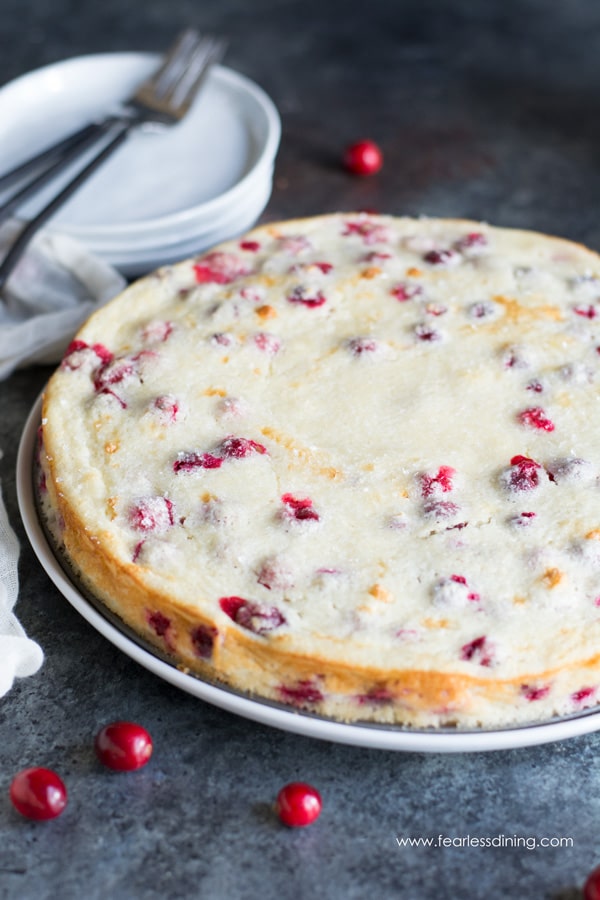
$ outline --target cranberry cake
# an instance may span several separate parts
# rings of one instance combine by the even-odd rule
[[[72,343],[44,393],[39,489],[49,526],[80,579],[108,608],[185,670],[257,697],[340,720],[391,723],[417,727],[495,728],[575,713],[600,702],[600,264],[598,255],[566,240],[457,220],[412,219],[362,213],[330,215],[263,226],[198,258],[167,267],[137,282],[89,319]]]

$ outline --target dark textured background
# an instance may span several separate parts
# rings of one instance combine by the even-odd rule
[[[17,441],[28,412],[50,371],[36,368],[15,375],[1,386],[0,471],[5,499],[22,542],[19,618],[47,653],[42,672],[17,684],[0,703],[0,898],[244,898],[406,898],[410,900],[487,900],[492,897],[574,900],[587,872],[600,861],[596,830],[600,809],[599,735],[536,748],[465,756],[422,755],[363,750],[289,735],[232,716],[177,691],[138,667],[86,624],[51,585],[28,546],[18,518],[14,479]],[[200,3],[189,0],[0,0],[0,84],[38,66],[81,53],[161,49],[188,23],[229,36],[227,63],[265,87],[280,109],[284,127],[273,196],[263,218],[272,219],[344,209],[376,209],[383,212],[474,217],[502,225],[533,228],[570,237],[600,250],[600,5],[594,0],[500,0],[493,2],[426,0],[355,3],[332,0],[226,0]],[[29,764],[49,765],[63,774],[70,791],[69,809],[57,821],[37,826],[19,818],[5,798],[12,773]],[[117,717],[142,721],[155,738],[156,753],[146,770],[122,777],[100,769],[90,748],[98,726]],[[572,849],[398,849],[395,835],[508,835],[573,837]],[[269,806],[282,783],[299,778],[313,782],[324,794],[324,813],[311,829],[290,832],[276,822]],[[387,158],[382,172],[373,179],[354,179],[339,168],[340,153],[347,142],[363,135],[379,141]],[[2,135],[11,125],[0,122],[0,171]]]

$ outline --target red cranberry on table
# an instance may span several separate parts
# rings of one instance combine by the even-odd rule
[[[96,754],[101,763],[109,768],[119,771],[131,771],[141,768],[149,761],[153,748],[152,740],[148,732],[141,726],[132,722],[119,721],[108,724],[96,734],[95,745]]]
[[[316,820],[320,814],[322,806],[321,797],[317,790],[309,784],[302,782],[293,782],[284,786],[278,793],[275,805],[276,812],[283,824],[292,827],[302,827],[307,826]]]
[[[383,155],[377,144],[369,140],[360,140],[348,146],[344,152],[343,161],[345,168],[353,174],[364,176],[374,174],[382,168],[383,162]]]
[[[588,876],[583,888],[583,895],[582,893],[583,900],[600,900],[600,866],[597,866]]]
[[[18,812],[27,818],[39,821],[53,819],[62,813],[67,803],[67,792],[64,784],[60,778],[54,771],[41,767],[32,767],[23,770],[15,775],[11,783],[9,793],[11,801]]]

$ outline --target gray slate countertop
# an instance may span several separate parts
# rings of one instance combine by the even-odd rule
[[[238,718],[176,689],[140,667],[89,626],[52,585],[28,544],[18,514],[15,484],[17,443],[29,411],[52,370],[37,367],[17,373],[0,386],[0,474],[5,501],[21,542],[19,619],[46,652],[40,673],[18,682],[0,703],[0,898],[144,900],[148,898],[386,900],[488,900],[492,898],[575,900],[588,872],[600,862],[597,827],[600,811],[600,733],[533,748],[463,755],[421,754],[364,749],[298,736]],[[556,4],[541,0],[421,0],[350,2],[335,0],[205,0],[83,1],[2,0],[0,84],[41,65],[84,53],[161,49],[187,24],[229,36],[227,64],[261,84],[277,104],[284,124],[273,194],[262,221],[341,210],[372,209],[387,213],[465,217],[561,235],[600,249],[600,5],[592,0]],[[70,789],[68,810],[54,822],[34,824],[18,816],[6,797],[12,775],[27,764],[56,768]],[[148,767],[123,776],[102,769],[93,754],[93,738],[100,725],[119,718],[142,722],[154,737],[155,753]],[[292,780],[310,781],[321,791],[325,804],[320,820],[308,829],[286,830],[274,817],[271,804],[281,785]],[[377,140],[385,155],[384,169],[374,178],[352,178],[339,165],[344,146],[361,136]],[[466,837],[521,837],[521,846],[466,846]],[[447,847],[400,846],[396,838],[451,837]],[[533,838],[567,838],[560,847],[530,848]]]

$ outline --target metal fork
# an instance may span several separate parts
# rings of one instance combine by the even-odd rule
[[[212,37],[201,37],[196,31],[189,29],[181,34],[173,46],[167,53],[157,71],[140,85],[118,113],[107,117],[100,122],[88,125],[0,177],[0,187],[46,165],[45,169],[13,194],[0,208],[0,221],[7,217],[23,202],[56,176],[101,138],[111,137],[99,151],[20,232],[0,266],[0,291],[4,286],[13,269],[33,237],[46,222],[125,140],[134,128],[146,124],[157,127],[174,125],[185,116],[204,81],[211,66],[222,59],[226,43]]]

